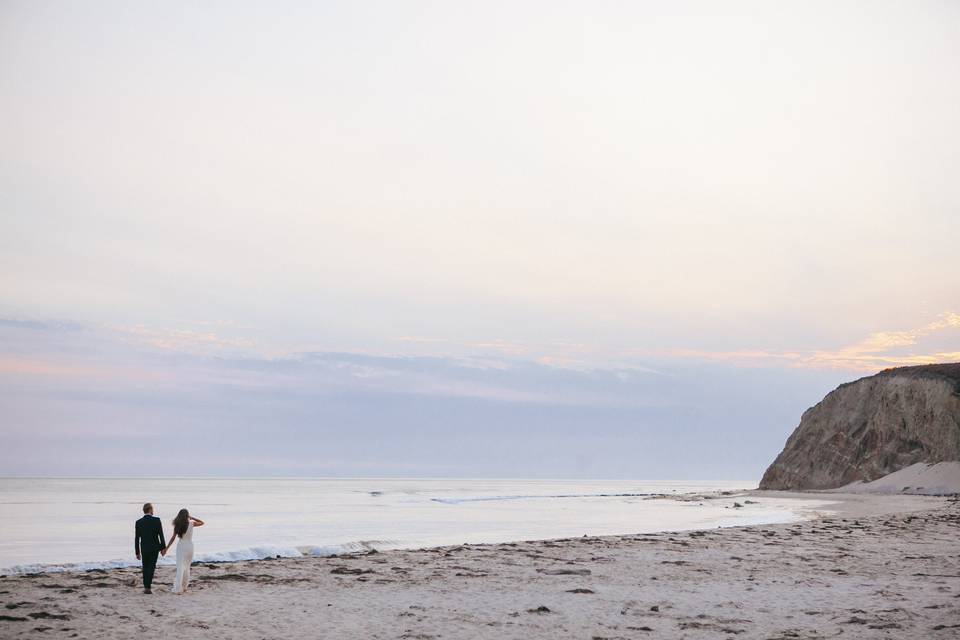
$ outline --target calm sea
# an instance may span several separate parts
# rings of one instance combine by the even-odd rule
[[[171,519],[182,506],[208,523],[194,534],[196,559],[207,561],[250,559],[276,556],[325,555],[363,549],[416,548],[440,545],[694,529],[781,522],[802,518],[811,509],[822,508],[828,502],[756,498],[746,505],[743,497],[685,500],[655,497],[755,488],[756,482],[472,480],[428,479],[48,479],[0,478],[0,573],[117,567],[135,564],[132,529],[143,502],[152,501],[169,535]],[[734,509],[734,499],[745,505]]]

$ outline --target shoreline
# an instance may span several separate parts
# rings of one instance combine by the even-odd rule
[[[915,510],[921,503],[916,498],[943,499],[951,496],[903,495],[848,493],[835,491],[775,491],[754,489],[735,491],[694,492],[686,494],[648,494],[646,500],[671,500],[681,502],[698,502],[727,499],[749,507],[752,498],[798,501],[804,503],[790,509],[792,516],[782,520],[736,524],[719,524],[715,526],[699,526],[591,535],[587,537],[602,538],[629,535],[708,531],[756,526],[770,526],[807,521],[839,514],[866,515],[885,509],[900,512]],[[225,564],[265,560],[322,558],[365,553],[372,551],[380,552],[440,549],[458,545],[454,543],[430,545],[390,545],[359,541],[348,543],[324,545],[256,545],[240,549],[202,553],[194,564]],[[102,570],[110,571],[140,567],[140,563],[132,558],[114,559],[53,563],[30,563],[0,569],[0,577],[12,577],[28,575],[81,573]],[[556,536],[463,543],[473,546],[486,546],[510,543],[530,543],[574,539],[569,536]],[[175,567],[175,561],[170,558],[161,558],[158,567]],[[822,506],[809,506],[814,502],[828,503]],[[219,559],[232,554],[241,557]]]
[[[168,593],[173,569],[160,567],[152,597],[142,593],[136,568],[0,577],[0,600],[5,606],[0,624],[3,637],[26,637],[43,630],[62,637],[128,638],[155,626],[182,625],[187,637],[246,639],[312,637],[320,627],[341,638],[621,638],[674,637],[819,638],[845,633],[847,637],[948,638],[960,631],[960,499],[910,496],[835,495],[830,514],[798,522],[691,531],[449,546],[425,549],[201,564],[196,566],[190,592],[180,597]]]
[[[731,523],[731,519],[717,519],[708,525],[694,524],[690,526],[669,527],[596,534],[588,534],[591,538],[645,533],[681,532],[750,526],[781,524],[811,519],[822,513],[831,513],[830,509],[810,506],[813,502],[834,504],[844,500],[833,495],[820,495],[804,492],[765,492],[753,489],[704,491],[675,494],[670,493],[581,495],[568,497],[641,497],[645,501],[670,501],[680,503],[700,503],[718,501],[729,501],[727,508],[737,507],[738,517],[745,515],[754,503],[750,498],[763,498],[780,501],[795,501],[806,504],[790,505],[786,511],[791,515],[773,519],[767,518],[773,513],[784,513],[766,504],[755,520],[742,523]],[[200,553],[194,564],[220,564],[245,561],[326,557],[371,551],[421,550],[454,546],[457,542],[430,544],[392,544],[370,539],[349,542],[322,544],[276,544],[264,543],[231,549]],[[54,562],[30,562],[0,568],[0,576],[13,576],[50,573],[81,573],[93,570],[111,570],[140,567],[140,563],[131,557],[127,558]],[[567,535],[470,541],[471,545],[493,545],[514,542],[539,542],[569,538]],[[174,559],[161,557],[158,567],[175,565]],[[552,499],[559,496],[545,496]]]

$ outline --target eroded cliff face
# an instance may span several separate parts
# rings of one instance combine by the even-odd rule
[[[869,482],[918,462],[960,461],[960,363],[892,369],[840,386],[803,414],[800,424],[787,441],[784,449],[765,473],[760,484],[760,489],[831,489],[857,481]]]

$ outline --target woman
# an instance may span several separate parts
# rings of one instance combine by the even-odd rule
[[[175,580],[172,592],[179,594],[185,592],[189,583],[190,569],[194,551],[192,539],[193,528],[205,525],[202,520],[191,517],[187,509],[181,509],[173,521],[174,534],[164,551],[164,556],[178,538],[180,542],[177,548],[177,564]]]

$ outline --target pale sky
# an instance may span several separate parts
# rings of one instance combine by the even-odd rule
[[[960,5],[953,2],[327,2],[85,3],[1,0],[0,5],[0,435],[0,472],[109,474],[136,471],[142,451],[169,458],[167,431],[197,440],[199,451],[166,467],[186,474],[204,457],[211,473],[286,475],[466,475],[667,478],[757,478],[807,408],[840,382],[899,364],[960,360],[960,81]]]

